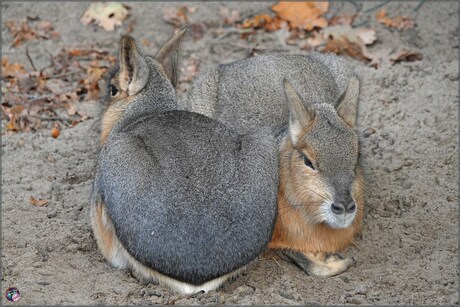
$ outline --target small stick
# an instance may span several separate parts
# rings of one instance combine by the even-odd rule
[[[37,72],[37,69],[34,64],[31,57],[30,56],[29,51],[27,45],[26,47],[26,55],[31,65],[35,72],[36,70]]]
[[[218,37],[212,40],[215,41],[219,41],[226,37],[227,36],[231,34],[243,34],[252,32],[252,29],[244,29],[240,30],[236,29],[231,29],[226,31]]]
[[[359,12],[361,11],[362,7],[362,3],[358,3],[354,0],[345,0],[350,3],[354,6],[355,6],[356,11]]]
[[[22,118],[32,118],[39,119],[43,121],[56,121],[68,122],[72,122],[72,120],[67,118],[59,117],[45,117],[34,115],[23,115],[19,117]]]
[[[49,79],[59,78],[69,76],[75,74],[81,73],[84,71],[73,71],[69,72],[61,74],[49,76]]]
[[[366,13],[367,13],[377,9],[381,7],[382,7],[390,2],[390,0],[385,0],[385,1],[379,4],[368,9],[363,12]]]
[[[365,20],[361,22],[361,23],[353,25],[355,27],[360,27],[368,24],[369,22],[369,20]]]
[[[425,0],[421,0],[419,4],[413,9],[413,12],[415,12],[427,1]]]

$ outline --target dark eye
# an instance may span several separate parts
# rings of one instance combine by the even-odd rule
[[[115,96],[118,92],[118,91],[117,87],[112,84],[110,86],[110,91],[112,96]]]
[[[308,158],[308,157],[304,155],[303,157],[304,159],[304,164],[314,170],[315,170],[315,169],[312,163]]]

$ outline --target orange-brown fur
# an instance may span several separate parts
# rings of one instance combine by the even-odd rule
[[[314,157],[314,153],[302,143],[298,144],[297,148],[293,148],[292,143],[288,140],[282,147],[280,153],[280,182],[278,194],[278,215],[269,248],[274,249],[289,249],[309,253],[333,253],[343,249],[353,242],[354,237],[359,230],[363,216],[364,205],[363,192],[364,183],[361,168],[357,168],[352,194],[357,206],[357,212],[355,220],[349,227],[342,229],[335,229],[323,222],[318,223],[314,221],[318,214],[318,204],[323,201],[323,197],[328,195],[328,192],[314,174],[308,174],[308,172],[295,155],[299,152],[307,152],[310,157]],[[297,184],[297,189],[293,188]]]
[[[100,145],[104,144],[114,126],[119,122],[123,115],[127,107],[132,100],[127,94],[127,93],[122,91],[117,83],[118,77],[118,73],[110,82],[116,86],[120,90],[116,97],[108,97],[109,101],[107,106],[103,112],[102,119],[102,123],[100,141]]]
[[[113,251],[113,244],[115,235],[113,229],[108,222],[110,221],[104,221],[104,216],[103,218],[104,212],[105,204],[101,201],[94,205],[92,216],[92,224],[95,236],[101,251],[105,258],[110,259],[112,255]]]

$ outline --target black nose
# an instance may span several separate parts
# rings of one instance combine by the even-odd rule
[[[345,207],[342,202],[339,202],[331,204],[331,209],[333,213],[339,215],[345,212]]]
[[[338,202],[331,204],[331,211],[335,214],[339,215],[345,213],[352,213],[356,210],[356,206],[354,202],[352,200],[345,208],[344,204],[342,202]]]
[[[352,213],[356,210],[356,206],[354,201],[352,201],[347,205],[346,210],[347,213]]]

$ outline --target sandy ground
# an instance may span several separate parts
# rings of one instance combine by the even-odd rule
[[[140,284],[130,273],[110,267],[98,251],[90,228],[88,202],[96,159],[98,130],[92,119],[62,131],[59,139],[53,139],[48,130],[2,136],[2,293],[11,285],[20,289],[22,304],[328,304],[443,304],[458,304],[458,53],[458,3],[435,3],[427,2],[416,12],[412,12],[417,3],[394,3],[384,6],[392,14],[410,14],[417,23],[417,28],[403,32],[392,31],[376,23],[372,12],[360,16],[358,22],[364,22],[377,29],[379,41],[374,48],[402,46],[421,52],[424,57],[422,61],[411,63],[400,63],[390,68],[374,69],[361,62],[351,60],[363,81],[358,129],[374,128],[377,132],[364,140],[362,145],[367,177],[367,207],[362,233],[345,254],[357,258],[357,264],[347,272],[332,278],[309,277],[291,263],[260,259],[240,277],[220,290],[190,298],[176,294],[160,286]],[[115,53],[118,39],[127,26],[109,33],[80,23],[79,18],[89,4],[67,3],[2,3],[2,18],[20,20],[31,14],[51,20],[63,37],[58,41],[32,41],[27,44],[38,69],[49,65],[47,50],[53,54],[63,46],[95,46]],[[183,59],[196,58],[204,65],[235,60],[246,56],[250,47],[256,44],[267,52],[282,50],[300,52],[284,43],[285,33],[260,33],[245,41],[232,33],[217,41],[209,30],[201,40],[186,39],[183,44]],[[162,8],[181,4],[162,4],[132,3],[131,19],[137,19],[132,36],[153,42],[152,53],[172,34],[172,27],[162,21]],[[2,25],[2,52],[13,62],[21,62],[29,69],[24,45],[14,49],[10,48],[12,37]],[[204,4],[197,2],[192,4],[198,9],[189,17],[196,21],[218,21],[219,3]],[[269,3],[227,3],[228,7],[238,9],[243,17],[269,9]],[[76,105],[78,109],[96,117],[96,103],[89,102]],[[45,207],[34,207],[29,202],[30,195],[51,200]],[[352,11],[350,3],[333,3],[331,11]],[[364,8],[376,5],[368,2]]]

